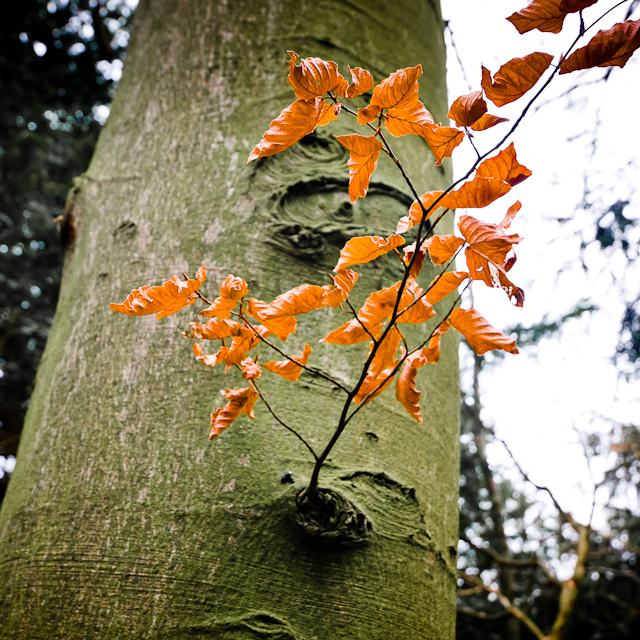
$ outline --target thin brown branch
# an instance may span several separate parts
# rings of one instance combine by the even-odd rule
[[[309,443],[293,428],[287,424],[277,415],[260,390],[255,379],[252,381],[253,387],[271,414],[283,427],[289,431],[299,439],[310,452],[316,461],[318,457],[316,453]]]
[[[481,612],[470,608],[462,607],[457,607],[457,611],[458,613],[466,615],[484,620],[495,621],[503,618],[510,614],[508,611],[503,611],[499,613],[495,614],[489,614],[485,612]]]
[[[198,290],[195,292],[197,296],[198,297],[204,301],[204,302],[210,306],[213,304],[210,300],[209,300]]]
[[[490,547],[486,547],[475,544],[466,535],[461,535],[461,538],[471,547],[475,550],[484,553],[494,559],[496,563],[507,566],[524,568],[539,567],[541,562],[536,558],[522,560],[518,560],[504,556]]]
[[[320,370],[305,364],[288,355],[273,343],[259,333],[255,327],[244,316],[238,316],[245,324],[249,328],[258,336],[261,341],[286,359],[301,367],[311,373],[328,381],[348,394],[349,393],[349,389],[337,380]]]
[[[484,583],[479,577],[466,574],[458,575],[469,584],[476,586],[481,586],[486,591],[495,595],[507,613],[513,616],[525,625],[535,636],[539,640],[547,640],[546,636],[533,620],[513,603],[498,589]]]
[[[369,336],[374,343],[376,343],[376,339],[365,324],[359,317],[358,314],[353,306],[350,301],[346,297],[345,301],[352,313],[354,317],[359,323],[363,329]]]
[[[551,490],[546,486],[536,484],[522,468],[504,440],[494,434],[494,437],[502,444],[519,472],[527,482],[531,484],[536,490],[544,492],[548,494],[559,514],[578,531],[583,526],[579,523],[567,512],[561,507]]]
[[[447,271],[450,266],[455,260],[457,256],[464,247],[466,245],[462,245],[455,253],[452,257],[443,268],[436,278],[432,281],[428,287],[406,307],[398,313],[396,320],[399,318],[412,307],[416,304],[432,290]]]
[[[462,295],[468,286],[469,282],[467,284],[447,313],[424,341],[417,347],[411,351],[407,350],[390,373],[379,383],[377,387],[367,394],[348,416],[345,421],[345,425],[360,411],[370,398],[376,394],[387,382],[391,378],[396,374],[408,357],[427,346],[430,340],[435,336],[438,329],[449,317],[457,305]],[[390,323],[388,326],[392,326]]]

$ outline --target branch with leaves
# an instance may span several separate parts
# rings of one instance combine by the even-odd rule
[[[334,138],[349,151],[349,196],[352,203],[367,196],[370,180],[382,151],[394,162],[415,200],[390,237],[368,236],[351,238],[342,248],[330,285],[301,284],[268,303],[248,296],[248,286],[242,278],[230,274],[220,287],[219,295],[211,302],[199,291],[206,278],[206,267],[199,268],[194,279],[173,277],[162,286],[137,288],[120,304],[111,304],[112,309],[128,315],[166,317],[201,299],[210,305],[199,313],[209,319],[205,324],[193,321],[185,335],[195,340],[220,341],[217,353],[205,354],[202,342],[194,344],[195,357],[204,365],[238,369],[248,386],[221,391],[228,403],[211,414],[210,438],[216,437],[243,414],[254,417],[253,406],[261,398],[270,413],[308,448],[315,461],[312,478],[302,498],[312,498],[317,494],[320,469],[352,417],[396,379],[396,398],[413,418],[421,424],[420,393],[414,385],[419,367],[439,362],[441,338],[451,327],[461,333],[478,355],[494,349],[517,353],[516,341],[493,328],[477,310],[457,308],[458,296],[446,315],[438,320],[432,306],[474,281],[503,290],[514,305],[522,307],[525,293],[510,280],[509,273],[516,259],[513,249],[523,238],[507,232],[522,204],[512,203],[500,224],[487,223],[469,215],[460,216],[457,226],[459,234],[434,235],[437,224],[452,209],[482,209],[509,193],[532,173],[517,160],[514,143],[502,148],[538,97],[556,76],[596,66],[623,66],[640,44],[639,21],[621,23],[597,34],[585,47],[574,51],[575,45],[595,23],[586,28],[581,18],[579,33],[499,143],[483,153],[475,138],[508,119],[489,113],[485,97],[498,108],[517,100],[536,87],[553,62],[553,55],[537,52],[508,61],[494,74],[482,66],[481,89],[454,99],[448,115],[455,126],[443,126],[436,122],[417,97],[422,66],[400,69],[375,86],[372,74],[361,68],[349,69],[350,80],[344,79],[335,62],[314,58],[301,59],[290,51],[288,80],[298,99],[281,111],[249,156],[248,162],[281,153],[321,126],[328,125],[343,113],[367,128],[371,135],[349,134]],[[303,370],[321,377],[347,393],[337,426],[323,451],[318,455],[301,433],[287,425],[268,403],[255,382],[264,370],[295,382]],[[298,315],[347,304],[355,317],[326,335],[323,343],[349,346],[368,341],[370,348],[355,386],[350,387],[308,364],[312,349],[308,344],[298,358],[289,355],[269,338],[285,342],[296,330]],[[394,136],[415,135],[425,140],[439,166],[466,139],[478,156],[466,174],[443,191],[429,191],[420,196],[382,131]],[[566,14],[580,12],[595,1],[565,0],[536,0],[509,19],[522,34],[532,29],[560,32]],[[392,252],[397,253],[404,273],[399,281],[370,294],[357,312],[348,299],[360,276],[352,269]],[[402,324],[420,325],[434,320],[428,339],[411,348],[400,329]],[[418,283],[427,253],[432,263],[443,270],[425,289]],[[261,343],[286,359],[259,364],[252,352]],[[447,270],[463,248],[468,270],[451,272]],[[353,110],[347,102],[373,91],[368,106]],[[414,228],[415,241],[408,245],[404,235]],[[397,250],[404,245],[404,256]]]

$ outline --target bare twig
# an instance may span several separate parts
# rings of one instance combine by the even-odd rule
[[[493,593],[501,603],[507,613],[515,617],[526,626],[535,636],[539,640],[546,640],[547,638],[543,632],[531,618],[514,604],[502,593],[500,589],[487,585],[479,577],[469,575],[463,572],[459,572],[459,576],[466,582],[475,586],[478,586],[489,593]]]
[[[457,607],[457,611],[458,613],[485,620],[494,621],[501,619],[510,614],[506,610],[496,614],[489,614],[485,612],[481,612],[470,608],[462,607]]]
[[[255,378],[252,383],[255,390],[271,414],[283,427],[289,431],[299,439],[310,452],[316,461],[318,457],[316,453],[309,443],[293,428],[284,422],[275,412],[267,401],[263,394],[258,387]]]
[[[210,300],[209,300],[198,290],[195,292],[197,296],[198,297],[204,301],[204,302],[210,306],[213,304]]]
[[[536,484],[522,468],[504,440],[494,434],[494,436],[504,447],[517,469],[526,481],[532,485],[537,490],[547,493],[551,499],[556,509],[563,519],[573,526],[577,531],[583,526],[573,518],[573,516],[564,510],[559,504],[551,490],[546,486]]]
[[[354,317],[359,323],[363,329],[369,336],[374,343],[376,343],[376,339],[364,322],[359,318],[358,314],[353,306],[347,297],[344,302],[347,304],[352,313]]]

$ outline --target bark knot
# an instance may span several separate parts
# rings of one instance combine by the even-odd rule
[[[302,493],[297,496],[295,518],[297,523],[307,535],[325,544],[342,545],[358,545],[367,543],[373,531],[372,522],[358,506],[334,490],[322,488],[313,496],[302,497]]]

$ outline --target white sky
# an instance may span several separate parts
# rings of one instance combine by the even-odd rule
[[[496,328],[539,322],[545,315],[555,320],[584,298],[607,310],[570,321],[557,339],[544,339],[538,346],[504,358],[482,377],[484,418],[506,442],[536,483],[550,485],[560,504],[586,522],[591,505],[591,484],[583,452],[575,428],[588,432],[604,428],[594,414],[622,421],[640,423],[640,381],[629,385],[618,379],[613,362],[623,308],[618,290],[606,274],[594,276],[602,267],[621,277],[623,262],[593,250],[592,271],[585,274],[580,265],[580,240],[575,231],[586,228],[590,240],[595,232],[595,213],[579,210],[585,173],[592,188],[601,187],[603,199],[610,204],[617,199],[632,199],[624,214],[640,216],[638,188],[640,184],[639,163],[629,169],[629,162],[640,155],[640,127],[633,121],[640,99],[640,55],[621,69],[614,69],[610,79],[554,101],[527,117],[513,138],[520,162],[532,170],[534,175],[488,209],[469,213],[496,223],[517,198],[524,204],[510,230],[526,238],[518,247],[518,263],[510,273],[512,280],[526,291],[524,310],[511,307],[503,293],[478,283],[473,292],[475,305]],[[542,50],[557,57],[577,34],[578,16],[569,16],[565,22],[566,34],[543,34],[537,31],[522,35],[504,18],[527,5],[526,0],[442,0],[443,16],[451,26],[454,41],[471,88],[462,73],[449,37],[448,79],[450,99],[480,88],[480,63],[494,72],[509,59]],[[601,77],[606,70],[601,69],[556,77],[542,101],[562,94],[578,80],[586,81]],[[454,153],[455,174],[462,175],[475,156],[468,144],[466,150]],[[488,101],[489,112],[516,119],[526,101],[526,97],[499,110]],[[640,269],[625,272],[624,287],[636,297],[640,289]],[[624,18],[628,2],[589,32],[590,36]],[[495,465],[512,466],[506,453],[497,444],[490,449],[490,461]],[[584,12],[587,25],[616,2],[604,1]],[[475,136],[481,152],[498,140],[487,133]],[[596,481],[612,459],[593,462]],[[591,158],[593,130],[597,129],[597,149]],[[559,225],[556,218],[575,218],[575,222]],[[493,129],[501,136],[508,124]],[[602,513],[594,524],[602,524]]]

